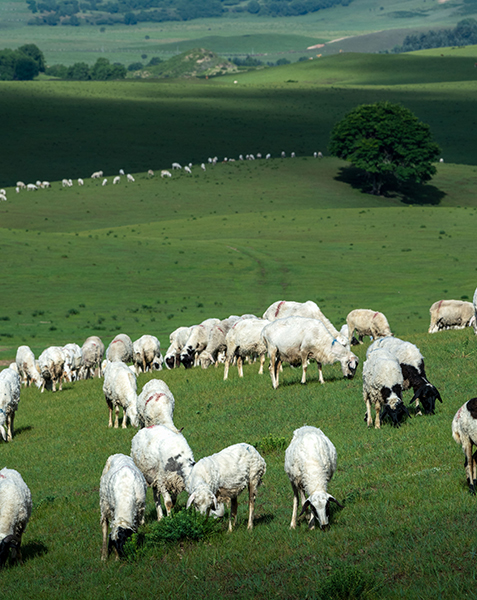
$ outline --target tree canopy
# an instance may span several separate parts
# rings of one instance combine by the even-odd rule
[[[433,164],[440,153],[440,148],[432,139],[429,126],[421,122],[411,111],[400,105],[386,102],[359,106],[346,115],[332,130],[329,150],[331,154],[350,162],[367,173],[372,184],[371,193],[379,195],[386,178],[393,176],[400,181],[413,181],[422,183],[430,180],[436,169]]]

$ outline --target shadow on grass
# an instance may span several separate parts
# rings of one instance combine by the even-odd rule
[[[381,195],[376,197],[393,199],[406,204],[437,206],[447,194],[431,184],[407,183],[401,183],[393,177],[389,177],[385,181]],[[352,166],[340,168],[335,180],[347,184],[363,193],[370,193],[372,187],[369,179],[364,171]]]
[[[269,514],[265,514],[254,518],[254,526],[259,525],[267,525],[271,523],[275,519],[275,515],[274,515],[270,513]]]
[[[14,429],[14,437],[16,437],[19,435],[20,435],[25,432],[30,431],[33,429],[33,426],[30,425],[26,426],[22,426]]]
[[[48,551],[47,546],[38,540],[31,540],[26,543],[22,543],[21,548],[22,557],[23,563],[34,558],[45,555]]]

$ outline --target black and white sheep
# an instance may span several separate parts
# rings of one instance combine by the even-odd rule
[[[104,374],[103,390],[109,410],[109,419],[108,426],[113,427],[112,416],[113,410],[115,410],[115,419],[114,428],[118,428],[119,414],[120,406],[123,410],[122,428],[126,428],[128,418],[132,426],[138,427],[137,402],[137,388],[136,377],[129,367],[119,360],[114,362],[108,362]]]
[[[462,446],[465,457],[465,469],[470,493],[475,494],[477,486],[477,453],[472,452],[474,446],[476,446],[477,436],[477,398],[472,398],[458,409],[452,422],[452,435],[455,441]]]
[[[265,319],[249,318],[243,318],[235,323],[226,336],[226,355],[224,371],[224,380],[227,380],[230,365],[236,358],[239,377],[243,377],[243,360],[247,357],[258,356],[260,361],[259,374],[263,374],[263,367],[267,352],[267,347],[261,335],[264,326],[271,322]]]
[[[279,384],[279,372],[283,361],[293,366],[302,365],[302,384],[306,384],[306,371],[310,360],[315,360],[318,366],[320,383],[324,383],[322,371],[322,365],[340,362],[343,376],[349,379],[354,377],[359,362],[358,357],[340,343],[328,330],[321,320],[302,317],[288,317],[271,322],[263,328],[261,336],[266,345],[270,362],[270,371],[273,387],[277,388]]]
[[[225,352],[227,347],[226,342],[226,337],[232,326],[240,320],[240,317],[236,316],[231,316],[219,322],[210,329],[207,345],[200,355],[199,360],[201,366],[204,370],[213,364],[218,365],[219,356]]]
[[[425,370],[424,359],[419,349],[412,343],[393,337],[384,337],[373,342],[368,349],[367,356],[377,348],[384,348],[390,352],[399,361],[403,377],[403,390],[413,389],[414,395],[410,402],[415,402],[415,409],[418,410],[419,402],[421,402],[425,414],[434,414],[436,400],[442,401],[439,391],[428,381]]]
[[[191,368],[194,364],[199,354],[206,348],[209,338],[210,332],[214,326],[220,323],[220,320],[215,318],[210,318],[203,321],[201,324],[191,327],[190,334],[180,354],[180,361],[184,366],[186,368]]]
[[[41,377],[36,365],[34,353],[32,351],[29,346],[23,345],[18,347],[16,355],[16,365],[23,385],[29,387],[33,381],[39,389],[41,386]]]
[[[348,327],[348,343],[351,345],[352,340],[355,329],[358,337],[359,343],[362,343],[363,337],[367,335],[374,339],[393,335],[390,329],[387,319],[383,313],[367,309],[357,309],[350,312],[347,316],[346,320]]]
[[[432,304],[429,310],[430,314],[430,324],[428,333],[433,333],[447,329],[462,329],[475,323],[475,313],[473,303],[459,300],[441,300]]]
[[[5,565],[11,550],[11,560],[21,562],[21,546],[22,536],[26,528],[31,515],[32,505],[31,493],[27,485],[20,474],[15,470],[5,467],[0,472],[0,568]]]
[[[153,379],[146,383],[137,399],[137,408],[140,427],[149,427],[155,425],[163,425],[175,432],[178,432],[173,422],[173,415],[175,403],[174,397],[167,384],[163,381],[159,379]]]
[[[337,452],[335,447],[326,435],[318,428],[310,426],[304,426],[295,430],[292,440],[285,453],[285,462],[284,469],[290,481],[294,495],[292,515],[290,528],[296,529],[299,495],[301,496],[302,509],[300,516],[310,509],[309,528],[314,529],[317,523],[323,530],[329,525],[329,506],[332,501],[342,508],[342,506],[327,490],[328,485],[336,469],[337,463]]]
[[[377,348],[372,352],[370,352],[363,366],[363,396],[367,410],[367,424],[370,428],[373,424],[371,408],[372,403],[376,411],[375,428],[379,429],[384,418],[389,417],[394,425],[398,426],[403,416],[409,413],[402,400],[402,392],[404,381],[399,361],[386,348]]]
[[[191,328],[189,327],[179,327],[170,334],[170,345],[165,356],[164,361],[168,369],[172,369],[180,366],[180,355],[183,348],[189,337]]]
[[[138,527],[144,524],[144,518],[147,488],[145,478],[135,464],[131,457],[121,454],[114,454],[108,458],[102,473],[99,490],[102,533],[102,544],[101,559],[106,560],[110,551],[114,548],[117,558],[124,556],[124,545],[127,539],[138,530]],[[108,542],[108,525],[111,529]]]
[[[19,375],[12,369],[8,368],[0,372],[0,433],[4,441],[9,442],[13,439],[14,433],[14,421],[15,413],[18,408],[20,397],[21,384]]]
[[[232,519],[235,526],[237,520],[238,496],[247,486],[249,493],[249,513],[247,529],[251,530],[253,526],[256,493],[266,471],[266,462],[254,447],[246,443],[240,443],[228,447],[217,453],[199,460],[193,467],[188,488],[189,496],[187,507],[193,504],[203,515],[220,510],[219,503],[230,501],[231,505],[229,516],[229,531],[232,531]]]

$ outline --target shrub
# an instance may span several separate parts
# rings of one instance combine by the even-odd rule
[[[288,440],[284,437],[275,436],[269,433],[269,435],[258,441],[253,445],[260,453],[264,454],[268,454],[284,450],[288,447]]]
[[[377,586],[375,581],[372,577],[355,567],[340,567],[334,570],[324,581],[318,590],[316,597],[319,600],[365,600],[377,597]]]

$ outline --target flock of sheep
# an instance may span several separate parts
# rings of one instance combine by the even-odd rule
[[[237,497],[247,487],[249,494],[248,530],[253,528],[255,496],[266,470],[265,460],[254,447],[246,443],[235,444],[196,462],[186,439],[173,423],[175,399],[167,384],[159,379],[149,380],[138,396],[136,378],[142,372],[180,367],[207,366],[224,362],[224,381],[228,378],[230,365],[236,364],[239,376],[243,377],[243,361],[259,358],[261,374],[267,354],[272,384],[277,389],[283,362],[302,367],[301,383],[305,383],[309,361],[317,362],[320,382],[324,383],[321,365],[339,362],[345,378],[354,378],[359,360],[350,348],[368,335],[372,338],[363,367],[363,396],[366,406],[366,425],[373,426],[372,410],[374,406],[376,429],[386,417],[396,426],[408,412],[402,397],[403,391],[412,388],[416,412],[434,413],[436,400],[442,401],[439,392],[427,379],[422,355],[416,346],[393,336],[385,315],[377,311],[361,309],[351,311],[339,332],[314,302],[277,301],[259,318],[253,315],[233,316],[223,320],[209,319],[191,327],[181,327],[170,334],[170,345],[163,360],[158,339],[146,334],[134,342],[125,334],[117,335],[106,350],[100,338],[91,335],[81,348],[75,344],[47,348],[36,361],[28,346],[19,346],[15,363],[0,373],[0,434],[7,443],[14,435],[14,416],[19,404],[21,383],[55,391],[65,378],[69,381],[104,376],[103,390],[109,410],[109,427],[118,427],[120,408],[123,412],[122,428],[129,422],[140,429],[132,440],[130,456],[115,454],[108,458],[100,480],[100,505],[103,540],[101,556],[104,561],[113,548],[118,557],[123,554],[125,541],[143,524],[147,486],[152,487],[158,520],[163,518],[161,495],[168,516],[183,489],[188,493],[187,507],[194,505],[203,515],[224,516],[224,503],[230,502],[229,531],[237,520]],[[285,469],[293,490],[293,507],[290,527],[295,529],[298,516],[306,515],[310,528],[329,526],[329,502],[339,503],[326,489],[336,469],[337,453],[333,444],[319,428],[305,426],[296,430],[285,454]],[[21,558],[21,538],[30,517],[32,504],[30,491],[18,472],[5,468],[0,473],[0,568],[8,558]],[[452,424],[452,435],[466,454],[466,472],[470,490],[475,494],[476,478],[476,457],[472,453],[473,440],[477,440],[477,399],[472,399],[458,410]],[[477,289],[472,303],[444,300],[432,305],[430,331],[474,325],[477,306]],[[299,496],[303,507],[298,515]]]

